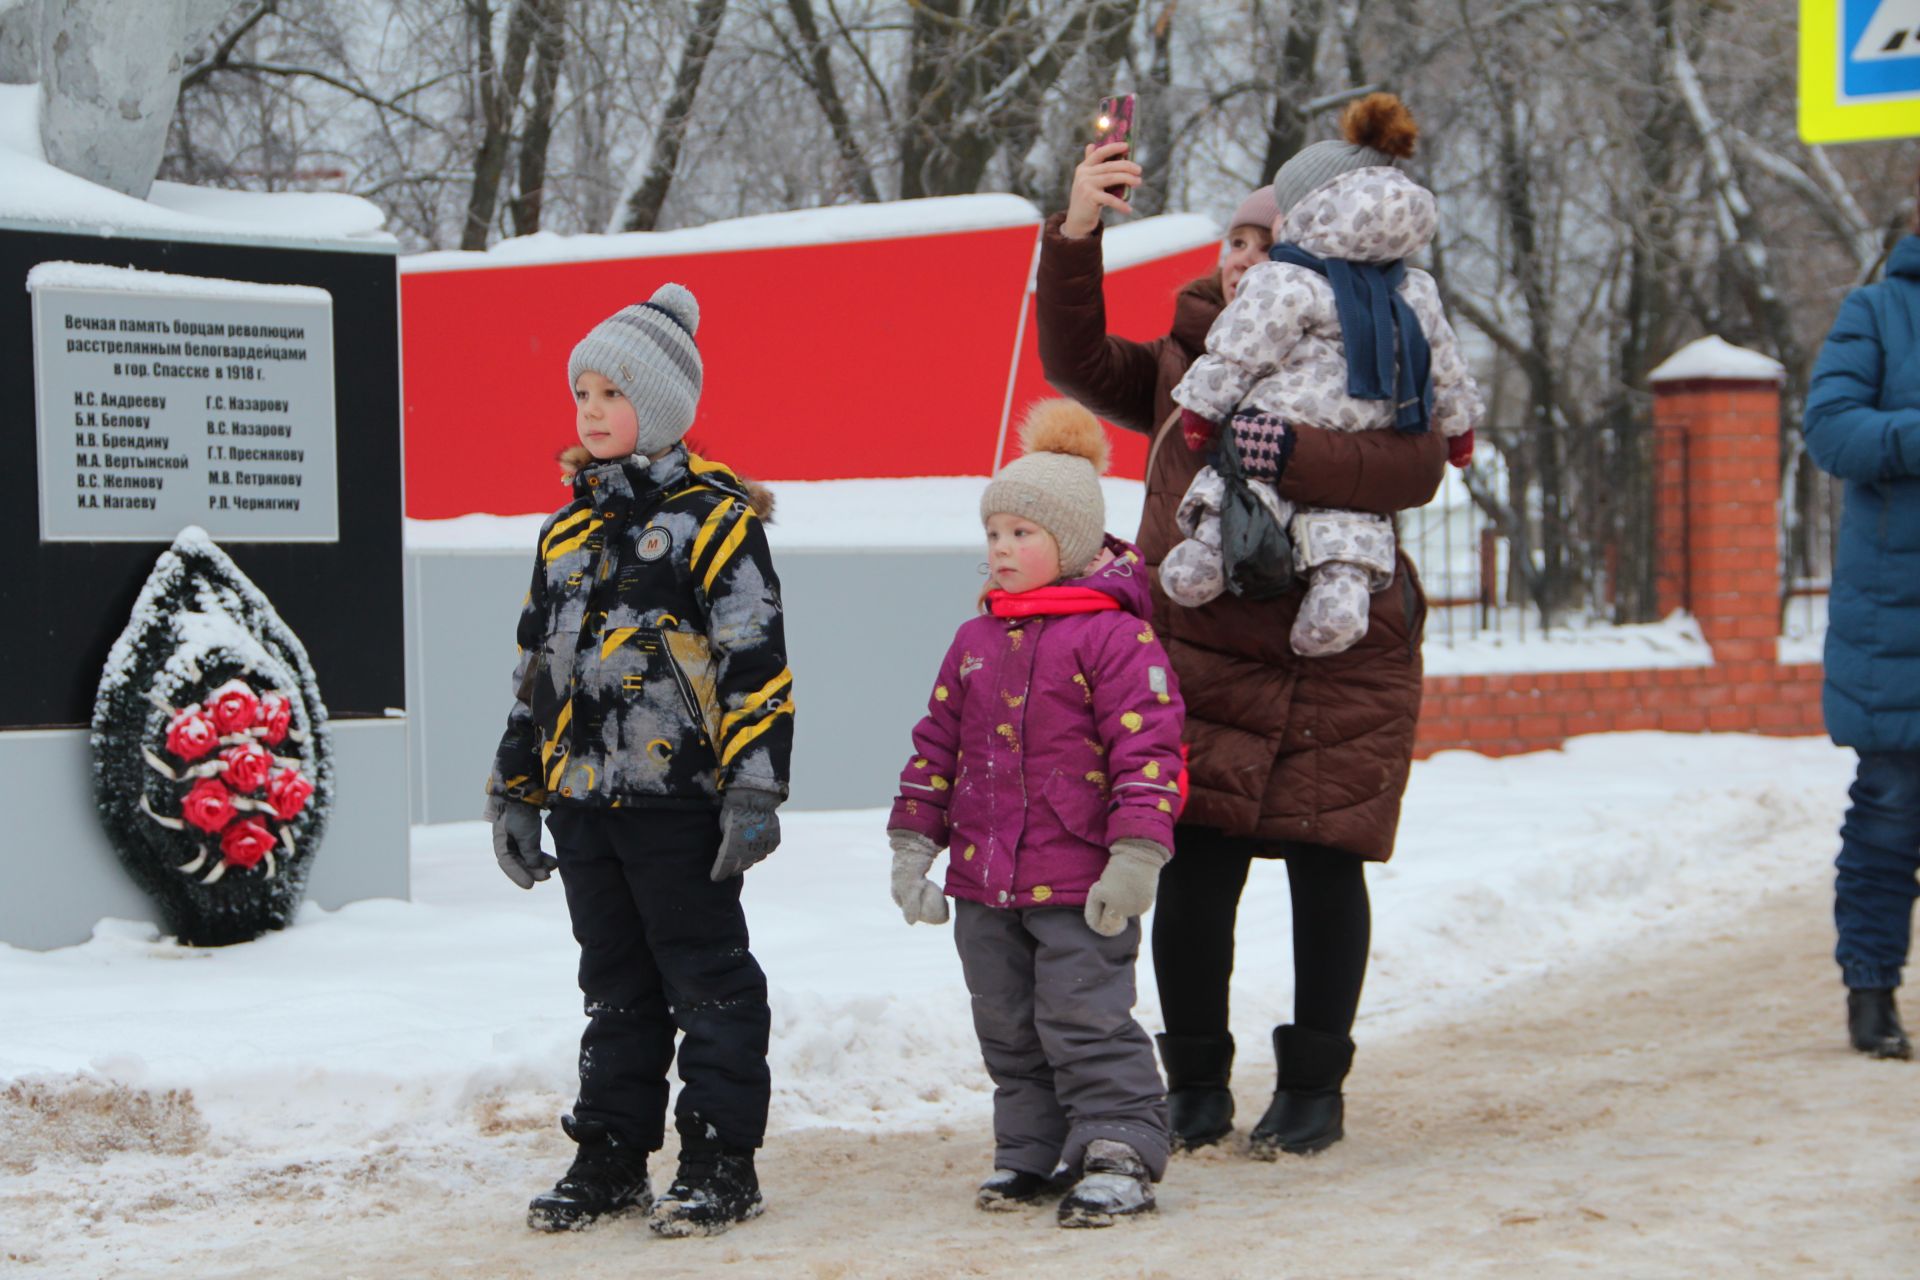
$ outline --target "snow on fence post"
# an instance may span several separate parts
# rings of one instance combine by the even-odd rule
[[[1683,347],[1648,376],[1654,395],[1657,575],[1657,600],[1663,614],[1681,608],[1693,613],[1718,662],[1772,661],[1777,643],[1780,581],[1777,541],[1778,463],[1781,365],[1769,357],[1708,336]]]

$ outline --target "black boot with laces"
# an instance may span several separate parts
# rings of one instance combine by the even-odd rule
[[[561,1126],[579,1146],[571,1167],[552,1189],[534,1198],[529,1205],[528,1225],[537,1231],[577,1230],[599,1219],[631,1209],[646,1212],[652,1201],[647,1169],[647,1153],[633,1148],[601,1122],[576,1120],[571,1116],[563,1116]]]
[[[735,1150],[700,1144],[683,1145],[678,1170],[670,1187],[656,1200],[649,1226],[657,1236],[672,1237],[720,1234],[739,1222],[758,1216],[764,1209],[751,1150]]]

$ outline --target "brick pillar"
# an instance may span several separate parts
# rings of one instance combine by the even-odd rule
[[[1778,545],[1780,366],[1766,356],[1734,347],[1717,338],[1705,338],[1682,349],[1648,377],[1654,393],[1654,463],[1657,597],[1662,613],[1684,607],[1694,615],[1719,662],[1773,660],[1778,633],[1780,577]]]

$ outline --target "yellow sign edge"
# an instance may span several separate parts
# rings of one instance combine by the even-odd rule
[[[1838,103],[1840,59],[1837,0],[1800,0],[1798,126],[1801,140],[1808,145],[1897,139],[1920,136],[1920,90],[1913,98],[1874,103]]]

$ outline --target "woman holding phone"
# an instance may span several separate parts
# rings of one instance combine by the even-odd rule
[[[1370,912],[1362,865],[1390,857],[1410,765],[1421,692],[1420,642],[1426,602],[1410,562],[1401,555],[1393,584],[1371,599],[1371,628],[1357,646],[1334,657],[1300,658],[1288,644],[1301,592],[1257,603],[1228,593],[1199,609],[1172,606],[1154,577],[1154,623],[1172,658],[1186,702],[1191,793],[1159,891],[1151,941],[1166,1030],[1159,1038],[1176,1148],[1215,1143],[1233,1127],[1229,993],[1237,908],[1253,858],[1285,859],[1293,898],[1294,1022],[1273,1029],[1278,1074],[1272,1103],[1251,1134],[1252,1153],[1261,1158],[1321,1151],[1344,1133],[1342,1085],[1352,1059],[1351,1031],[1370,947]],[[1178,291],[1169,333],[1141,343],[1107,333],[1103,297],[1102,210],[1131,213],[1126,197],[1142,178],[1123,141],[1089,145],[1074,175],[1068,207],[1045,224],[1037,282],[1039,351],[1048,381],[1114,424],[1152,437],[1138,545],[1152,570],[1181,536],[1175,525],[1176,506],[1205,459],[1183,446],[1171,395],[1249,267],[1266,258],[1278,209],[1270,186],[1251,193],[1234,214],[1215,271]],[[1347,434],[1297,427],[1278,491],[1293,503],[1391,513],[1424,505],[1436,491],[1448,458],[1441,435],[1373,431]]]

